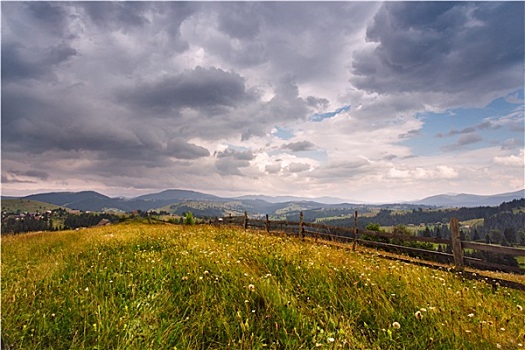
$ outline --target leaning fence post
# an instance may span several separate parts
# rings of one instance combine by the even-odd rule
[[[354,251],[356,250],[356,246],[358,234],[358,228],[357,223],[358,225],[358,218],[357,220],[358,214],[357,209],[354,214],[354,242],[353,240],[352,250]]]
[[[244,211],[244,230],[247,230],[248,226],[248,220],[247,211]]]
[[[454,258],[455,268],[457,272],[463,272],[464,266],[463,255],[463,251],[461,243],[458,218],[452,217],[450,220],[451,237],[452,245],[452,250]]]
[[[303,240],[304,240],[305,236],[304,224],[303,217],[303,212],[301,211],[299,215],[299,232]]]
[[[268,233],[270,232],[270,227],[269,216],[270,215],[266,214],[266,222],[265,222],[267,234]]]

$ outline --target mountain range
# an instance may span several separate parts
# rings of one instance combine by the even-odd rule
[[[297,210],[303,210],[317,208],[334,208],[368,206],[374,206],[373,204],[347,203],[337,198],[328,197],[310,198],[287,196],[274,197],[258,195],[227,198],[189,190],[172,189],[156,193],[147,194],[133,198],[112,198],[93,191],[71,192],[57,192],[34,194],[20,198],[48,203],[72,209],[87,211],[121,210],[122,211],[163,209],[167,211],[178,212],[192,210],[197,216],[196,209],[203,208],[203,212],[219,215],[229,212],[241,212],[245,210],[253,214],[275,213],[286,208]],[[396,204],[405,206],[440,207],[465,207],[494,206],[517,199],[525,198],[525,189],[514,192],[498,194],[488,196],[468,194],[445,194],[428,197],[421,200]],[[389,206],[384,204],[380,207]]]

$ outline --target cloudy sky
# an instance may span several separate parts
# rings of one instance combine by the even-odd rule
[[[172,188],[191,189],[224,196],[250,194],[340,197],[349,200],[380,202],[417,199],[440,193],[492,194],[524,189],[524,6],[522,2],[332,2],[1,2],[1,101],[2,195],[23,195],[37,192],[95,190],[110,196],[133,196]]]

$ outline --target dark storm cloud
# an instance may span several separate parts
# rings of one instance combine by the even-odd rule
[[[196,67],[195,69],[186,71],[175,76],[165,78],[160,81],[149,84],[139,85],[129,91],[121,93],[121,100],[133,105],[144,108],[165,111],[173,110],[178,111],[186,107],[197,109],[211,110],[223,107],[234,107],[240,102],[248,98],[244,80],[240,75],[215,68],[208,68]]]
[[[308,106],[315,108],[321,108],[323,109],[328,107],[329,105],[329,100],[325,98],[320,98],[312,96],[308,96],[306,100]]]
[[[247,167],[250,165],[250,161],[255,157],[251,151],[240,151],[232,149],[227,149],[224,151],[215,153],[216,160],[215,167],[218,173],[223,176],[234,175],[242,175],[240,168]]]
[[[12,171],[7,170],[6,172],[10,175],[8,176],[4,176],[4,177],[7,181],[8,182],[28,182],[30,183],[35,181],[28,180],[24,180],[20,179],[20,177],[27,178],[27,177],[36,179],[45,180],[49,178],[49,174],[48,173],[44,171],[34,170],[23,171],[15,170],[10,170]]]
[[[316,149],[316,147],[312,142],[305,140],[306,141],[301,141],[289,143],[285,144],[281,146],[281,149],[288,150],[293,151],[291,152],[311,151]]]
[[[367,41],[377,43],[377,47],[355,53],[352,65],[353,73],[357,76],[351,81],[356,87],[380,93],[396,92],[414,92],[429,91],[449,93],[469,89],[482,92],[497,89],[510,89],[522,85],[523,79],[516,74],[516,68],[523,66],[524,46],[524,5],[518,2],[498,2],[476,3],[452,2],[388,2],[378,11],[367,30]]]
[[[27,8],[27,14],[30,16],[31,20],[37,24],[40,30],[44,30],[56,36],[61,37],[66,33],[67,21],[67,13],[61,3],[51,2],[35,1],[24,3]],[[2,5],[2,10],[9,8],[9,4],[4,2]]]
[[[252,40],[260,31],[260,27],[262,19],[260,14],[264,7],[263,4],[256,2],[236,2],[228,4],[228,11],[219,11],[218,13],[219,29],[223,32],[234,38]]]
[[[51,46],[45,49],[30,49],[14,43],[7,43],[2,46],[2,80],[6,82],[22,79],[38,79],[53,71],[54,67],[67,60],[71,57],[77,55],[77,51],[73,48],[65,44],[55,46]]]
[[[174,140],[169,142],[168,149],[168,154],[176,158],[181,159],[187,159],[187,160],[200,158],[209,156],[210,154],[206,148],[189,143],[182,141],[178,140]]]
[[[108,2],[87,2],[81,4],[92,21],[96,24],[110,30],[127,29],[133,27],[140,27],[149,23],[144,12],[147,8],[148,4],[141,2],[121,2],[112,1]]]
[[[457,141],[453,144],[442,147],[442,150],[447,151],[453,151],[463,147],[466,146],[482,141],[483,139],[479,134],[475,133],[468,133],[460,136]]]
[[[411,130],[405,133],[400,134],[399,137],[401,139],[405,139],[421,135],[421,131],[419,130]]]
[[[288,168],[288,171],[292,173],[298,173],[310,170],[311,168],[312,167],[308,164],[304,163],[290,163],[287,168]]]

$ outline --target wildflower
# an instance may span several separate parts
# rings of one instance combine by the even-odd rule
[[[421,320],[423,317],[420,311],[418,311],[420,310],[416,311],[414,315],[416,318],[416,319]]]
[[[474,317],[474,313],[471,313],[467,315],[469,318],[470,318]]]
[[[518,311],[522,311],[523,309],[524,308],[520,305],[517,305],[517,307]]]
[[[249,284],[248,287],[248,288],[251,292],[255,291],[255,286],[253,284]]]
[[[398,329],[402,326],[397,322],[393,322],[392,325],[393,328]]]
[[[327,338],[328,342],[332,343],[336,340],[332,337],[329,337]]]

